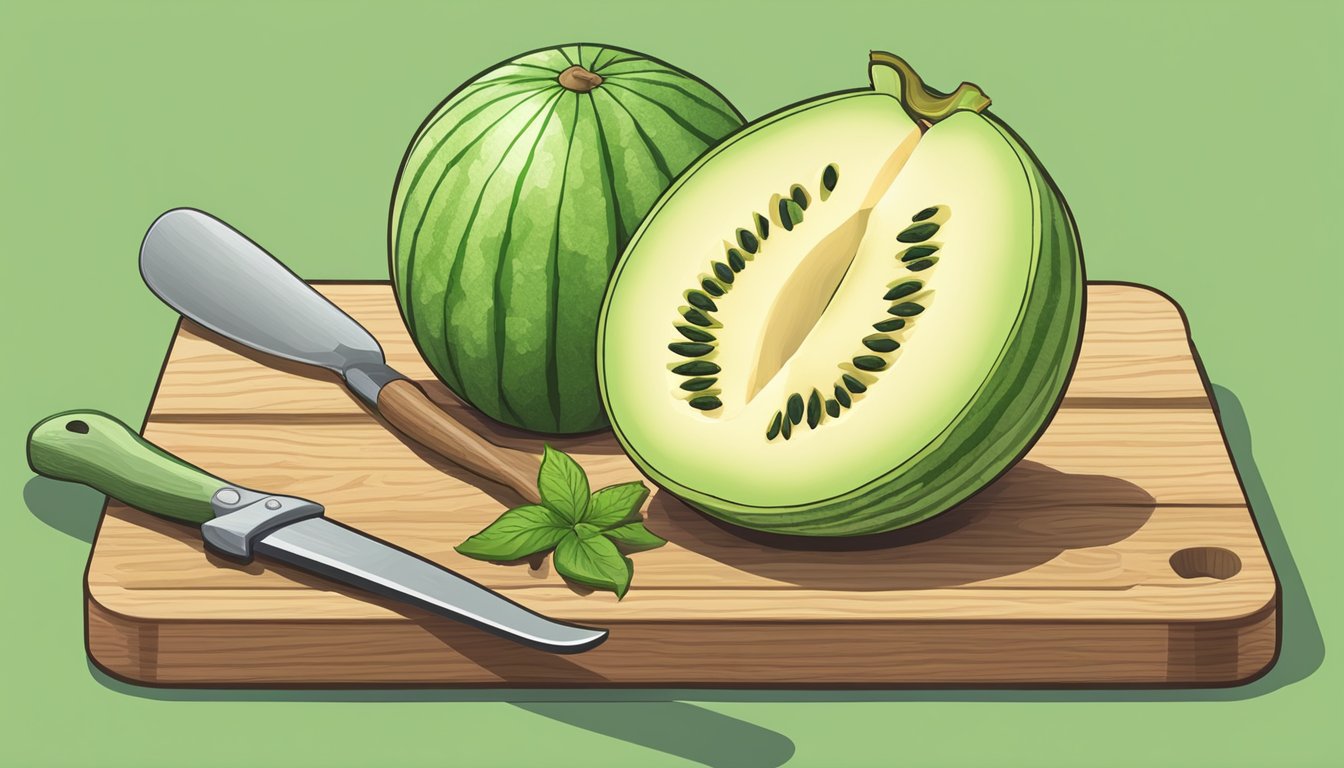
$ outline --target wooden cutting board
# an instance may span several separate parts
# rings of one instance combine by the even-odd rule
[[[1137,285],[1091,284],[1082,354],[1062,407],[1031,454],[999,481],[962,506],[913,529],[854,542],[796,541],[732,530],[655,491],[647,504],[648,527],[670,541],[664,548],[635,555],[635,582],[625,600],[569,586],[548,564],[493,565],[462,557],[451,548],[517,502],[504,488],[489,486],[397,436],[324,372],[264,360],[189,323],[182,323],[170,349],[144,430],[145,437],[215,474],[254,488],[308,497],[326,505],[328,515],[434,560],[545,614],[612,629],[606,644],[582,655],[558,656],[524,648],[413,608],[354,592],[269,561],[240,566],[204,553],[197,531],[109,502],[86,570],[87,642],[93,661],[116,677],[153,685],[296,686],[358,685],[571,686],[1223,685],[1251,679],[1267,669],[1277,653],[1279,589],[1231,460],[1182,313],[1167,297]],[[408,339],[387,284],[319,284],[319,288],[379,338],[393,366],[421,382],[438,402],[503,445],[540,450],[540,441],[482,422],[434,380]],[[587,468],[594,487],[641,478],[612,438],[605,434],[553,441]]]

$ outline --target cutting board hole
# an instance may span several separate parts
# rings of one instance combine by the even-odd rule
[[[89,427],[87,423],[81,420],[73,420],[66,423],[65,427],[68,431],[81,434],[87,434],[89,431]]]
[[[1190,579],[1203,577],[1224,580],[1235,576],[1241,569],[1241,559],[1231,550],[1218,547],[1194,547],[1179,550],[1170,557],[1170,565],[1177,575],[1183,578]]]

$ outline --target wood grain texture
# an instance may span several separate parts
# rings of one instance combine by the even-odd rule
[[[417,384],[405,379],[388,382],[377,394],[378,413],[400,432],[482,479],[501,484],[511,489],[523,502],[536,504],[542,502],[536,485],[540,463],[532,454],[495,445],[451,417],[450,413],[431,401]]]
[[[361,595],[274,562],[237,565],[205,553],[194,530],[109,502],[91,558],[86,587],[89,651],[101,666],[124,679],[163,685],[353,685],[572,686],[629,685],[790,686],[1226,684],[1254,677],[1270,665],[1277,649],[1277,583],[1238,483],[1178,308],[1155,292],[1132,286],[1093,285],[1081,359],[1062,408],[1031,453],[996,483],[957,508],[916,527],[858,541],[803,541],[731,529],[655,490],[644,507],[649,526],[670,544],[636,556],[635,585],[624,600],[568,586],[545,562],[496,565],[463,558],[451,548],[519,500],[510,489],[484,482],[389,428],[323,373],[264,364],[204,331],[183,325],[170,352],[144,435],[165,448],[234,482],[321,500],[331,517],[393,542],[558,618],[611,627],[612,639],[594,651],[563,658],[525,649],[389,600]],[[498,445],[539,457],[542,443],[528,434],[491,425],[452,398],[418,361],[385,285],[327,285],[321,289],[380,339],[393,366],[419,381],[433,398]],[[551,441],[584,464],[594,487],[642,478],[608,433]]]

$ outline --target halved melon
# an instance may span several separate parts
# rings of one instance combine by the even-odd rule
[[[928,518],[967,498],[1003,472],[1033,443],[1056,408],[1075,359],[1082,323],[1083,273],[1076,231],[1062,198],[1022,141],[986,111],[988,98],[966,83],[949,96],[932,91],[895,55],[874,53],[870,67],[871,87],[811,100],[750,124],[693,164],[654,206],[617,265],[600,316],[598,363],[603,400],[619,441],[650,478],[704,512],[745,527],[794,534],[838,537],[890,530]]]

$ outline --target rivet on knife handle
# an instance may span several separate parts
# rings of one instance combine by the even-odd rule
[[[147,286],[160,298],[184,316],[217,333],[264,353],[336,371],[359,398],[380,412],[396,428],[450,460],[487,479],[506,485],[530,502],[538,501],[535,483],[540,461],[529,454],[493,445],[434,405],[418,387],[387,365],[382,349],[366,330],[249,238],[220,220],[201,211],[183,208],[166,211],[149,228],[141,248],[140,269]]]

